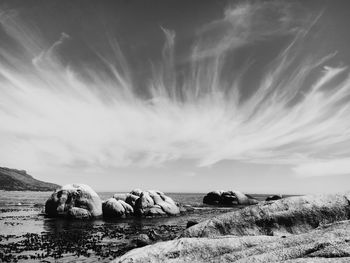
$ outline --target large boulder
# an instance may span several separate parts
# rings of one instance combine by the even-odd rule
[[[180,210],[178,206],[171,198],[167,196],[163,193],[159,191],[143,191],[140,196],[136,201],[134,207],[135,214],[139,216],[146,216],[169,215],[176,215],[180,213]]]
[[[243,205],[250,205],[258,203],[258,201],[252,197],[243,193],[239,191],[224,191],[220,190],[222,191],[213,191],[208,193],[203,199],[203,203],[213,205],[222,205],[226,206]]]
[[[94,190],[90,187],[84,184],[68,184],[55,191],[51,196],[46,202],[45,207],[45,212],[48,216],[53,217],[67,217],[80,219],[83,218],[87,218],[98,217],[102,215],[102,203],[100,198]]]
[[[347,194],[298,196],[282,199],[272,202],[264,202],[235,211],[223,214],[202,222],[185,230],[183,234],[184,237],[215,237],[225,235],[235,235],[239,236],[246,235],[284,235],[304,233],[323,224],[330,223],[337,221],[350,219],[350,193]]]
[[[106,217],[115,218],[126,217],[132,215],[134,211],[132,206],[131,206],[122,200],[116,200],[115,198],[111,198],[102,203],[102,205],[103,216]]]
[[[203,203],[213,205],[218,205],[220,201],[221,197],[221,196],[224,191],[216,190],[218,191],[212,191],[207,194],[203,199]]]
[[[178,204],[175,203],[172,198],[171,198],[167,196],[162,192],[158,191],[149,191],[149,193],[154,202],[155,205],[159,205],[166,214],[171,215],[176,215],[180,213],[180,210]]]
[[[280,262],[297,263],[306,262],[310,263],[337,262],[350,262],[350,248],[349,244],[350,228],[350,221],[344,221],[339,223],[335,223],[331,225],[323,226],[304,234],[288,236],[284,238],[276,236],[247,236],[241,237],[233,236],[229,236],[214,238],[182,238],[158,243],[130,251],[121,257],[114,260],[113,263],[118,263],[177,262],[189,263],[196,262],[236,262],[247,263],[254,262],[261,263]]]

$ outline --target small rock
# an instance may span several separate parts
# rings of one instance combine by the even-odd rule
[[[198,221],[194,220],[189,220],[187,223],[186,228],[188,228],[194,225],[198,224]]]
[[[277,200],[282,199],[282,195],[270,195],[272,196],[268,196],[266,199],[266,201],[273,201]]]
[[[140,234],[139,236],[132,241],[137,247],[141,247],[151,244],[152,242],[148,235],[146,234]]]

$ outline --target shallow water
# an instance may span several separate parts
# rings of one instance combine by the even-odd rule
[[[166,240],[174,238],[184,229],[189,220],[201,221],[224,212],[232,211],[239,208],[222,208],[203,205],[201,200],[205,194],[195,193],[166,193],[175,200],[183,204],[192,206],[194,210],[176,217],[150,218],[135,218],[108,220],[102,219],[83,221],[46,218],[43,212],[43,205],[52,192],[6,191],[0,191],[0,261],[8,262],[17,261],[29,261],[39,262],[44,259],[50,262],[68,262],[77,261],[84,262],[97,260],[108,262],[113,258],[122,254],[135,247],[134,239],[141,234],[153,235],[156,240]],[[99,193],[102,200],[109,198],[115,193],[107,192]],[[265,199],[266,195],[254,195],[261,200]]]

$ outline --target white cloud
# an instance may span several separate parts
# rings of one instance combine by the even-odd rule
[[[202,27],[199,33],[199,40],[195,47],[192,58],[197,59],[212,57],[217,57],[221,55],[225,52],[231,51],[248,44],[248,45],[260,40],[273,36],[280,35],[292,35],[299,31],[304,31],[305,21],[311,19],[303,13],[304,17],[291,9],[291,5],[286,2],[274,1],[266,1],[253,4],[246,2],[242,2],[230,7],[226,9],[222,18],[214,21]]]
[[[303,163],[294,170],[301,174],[320,174],[315,167],[323,167],[325,171],[338,170],[339,174],[349,170],[345,160],[350,154],[350,147],[334,147],[350,143],[349,101],[350,87],[350,79],[343,76],[348,72],[346,67],[325,67],[320,77],[307,89],[302,89],[305,80],[314,71],[326,62],[328,57],[316,58],[307,57],[296,64],[299,52],[297,42],[304,41],[296,31],[294,42],[270,66],[253,95],[244,101],[240,101],[239,80],[232,87],[220,80],[220,75],[228,45],[232,48],[236,47],[227,37],[214,39],[220,43],[206,46],[201,50],[215,57],[210,61],[191,61],[194,65],[183,84],[181,97],[177,92],[174,76],[173,67],[169,66],[156,73],[150,84],[152,99],[146,100],[134,94],[127,68],[122,73],[105,61],[113,72],[114,79],[105,78],[99,74],[98,69],[85,69],[90,75],[90,79],[85,79],[69,68],[63,66],[53,53],[64,37],[45,53],[45,60],[31,64],[2,48],[0,54],[7,60],[0,62],[0,146],[0,158],[5,165],[33,170],[50,170],[76,166],[80,169],[100,169],[133,165],[156,166],[170,160],[183,159],[195,159],[200,166],[210,166],[222,160],[233,160],[256,163],[280,163],[296,165]],[[258,9],[252,6],[227,11],[224,20],[229,21],[243,19],[242,26],[229,33],[244,44],[253,41],[245,35],[245,23],[256,23],[254,14]],[[27,39],[32,35],[21,27],[6,20],[3,25],[11,36],[24,45],[24,57],[38,58],[40,46]],[[168,55],[168,63],[172,62],[171,51],[175,35],[172,31],[164,30],[170,42],[164,52]],[[314,164],[309,162],[315,159],[325,159],[331,155],[341,157],[343,161],[332,161]],[[109,91],[109,97],[107,101],[99,96],[100,89]],[[276,29],[265,34],[272,34],[281,32]],[[325,148],[331,151],[324,156]],[[166,74],[173,77],[166,78]]]

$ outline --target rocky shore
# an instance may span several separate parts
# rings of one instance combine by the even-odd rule
[[[45,222],[44,231],[17,235],[0,234],[0,262],[7,262],[72,262],[76,261],[93,262],[177,262],[307,262],[350,262],[350,193],[329,195],[294,196],[280,199],[281,196],[269,197],[265,202],[266,196],[253,197],[236,191],[223,191],[217,196],[231,202],[229,207],[227,201],[224,208],[222,204],[201,206],[204,195],[197,195],[198,207],[186,210],[171,198],[160,191],[144,191],[135,189],[129,193],[103,195],[104,201],[87,185],[67,185],[55,191],[47,201],[45,207],[34,205],[26,210],[22,217],[15,216],[17,207],[8,209],[2,208],[0,218],[0,224],[8,228],[21,228],[23,224],[34,225]],[[39,213],[42,208],[44,213]]]
[[[178,234],[184,230],[184,226],[166,225],[161,225],[149,227],[135,226],[119,226],[115,224],[105,224],[101,225],[87,225],[80,229],[68,230],[46,233],[27,233],[19,236],[11,235],[0,235],[0,262],[25,262],[30,259],[33,262],[73,262],[80,260],[87,262],[109,262],[116,257],[122,255],[132,249],[160,241],[170,240],[178,237]]]
[[[268,236],[264,235],[252,236],[225,236],[213,238],[183,238],[165,242],[158,243],[154,245],[133,250],[112,262],[134,263],[159,262],[241,262],[249,263],[254,262],[266,263],[273,262],[288,262],[293,263],[306,262],[310,263],[315,262],[350,262],[350,247],[349,243],[350,229],[350,221],[344,221],[322,226],[305,234],[285,236]]]
[[[70,188],[72,193],[77,192],[77,187],[62,187],[66,190],[59,193],[61,188],[53,193],[47,192],[10,192],[4,191],[0,192],[0,199],[7,204],[0,207],[0,262],[97,262],[108,262],[132,249],[163,241],[172,240],[179,237],[186,228],[188,221],[197,222],[203,219],[211,217],[233,209],[227,208],[201,206],[203,195],[199,194],[185,194],[175,193],[170,195],[172,199],[181,201],[188,205],[193,204],[196,209],[191,209],[187,206],[187,211],[176,216],[150,216],[142,217],[138,216],[114,217],[79,218],[74,219],[67,214],[63,213],[76,205],[88,208],[87,203],[83,201],[88,196],[81,193],[71,197],[65,191]],[[57,200],[56,211],[49,217],[45,212],[45,200]],[[116,197],[121,194],[105,193],[97,193],[101,200],[107,200],[112,196]],[[62,215],[57,216],[57,207]],[[64,204],[64,207],[57,204]]]
[[[132,190],[130,193],[124,194],[116,194],[112,197],[102,202],[101,198],[98,195],[90,186],[83,184],[69,184],[55,190],[45,204],[45,212],[48,217],[63,217],[73,219],[89,219],[102,217],[109,218],[123,218],[132,216],[139,217],[176,216],[180,214],[181,211],[185,211],[186,209],[182,207],[171,198],[164,194],[163,192],[154,190],[143,191],[139,189]]]
[[[350,262],[350,193],[345,194],[292,197],[274,201],[265,201],[240,210],[220,215],[190,227],[183,232],[180,238],[167,242],[163,242],[133,250],[118,258],[113,262],[245,262]]]

